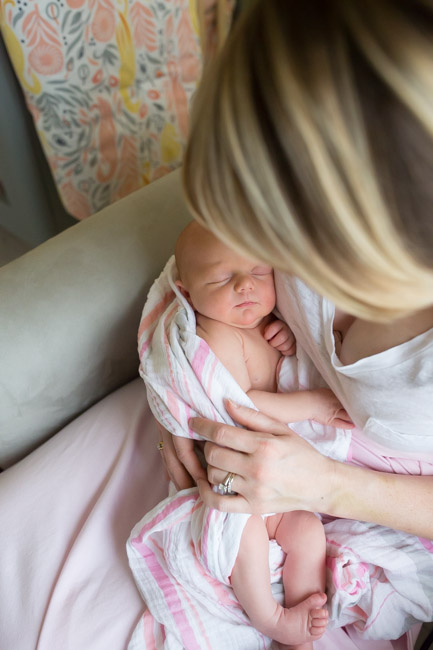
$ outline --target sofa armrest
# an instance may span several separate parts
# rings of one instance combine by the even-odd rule
[[[108,207],[99,213],[61,233],[0,270],[0,467],[6,467],[25,455],[93,403],[137,375],[138,362],[136,334],[147,291],[173,250],[178,233],[190,219],[182,194],[179,172],[174,172]]]

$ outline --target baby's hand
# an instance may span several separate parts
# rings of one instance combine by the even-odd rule
[[[312,418],[320,423],[338,428],[351,429],[355,427],[347,412],[331,390],[327,389],[319,389],[311,391],[314,404],[312,409],[314,414]]]
[[[274,347],[280,351],[284,356],[290,356],[294,354],[296,350],[296,343],[294,335],[286,323],[277,319],[266,326],[264,332],[264,337],[272,347]]]

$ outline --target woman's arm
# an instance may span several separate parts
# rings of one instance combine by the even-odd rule
[[[238,428],[197,418],[190,421],[192,429],[209,440],[205,447],[205,454],[208,465],[208,481],[195,477],[204,501],[210,506],[224,511],[261,513],[290,511],[295,509],[326,513],[336,517],[363,520],[401,530],[433,540],[433,519],[431,515],[433,499],[433,477],[425,477],[389,474],[352,466],[329,459],[318,452],[308,443],[285,426],[262,413],[228,403],[227,409],[234,420],[247,428],[240,432]],[[219,484],[229,471],[236,474],[231,487],[238,496],[222,496],[213,492],[210,484]]]
[[[335,462],[333,488],[328,510],[329,514],[337,517],[354,519],[376,523],[392,528],[400,530],[429,539],[433,539],[433,476],[415,476],[381,472],[365,468],[354,467],[344,463]]]

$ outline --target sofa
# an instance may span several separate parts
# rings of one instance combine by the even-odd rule
[[[4,650],[79,650],[124,647],[144,606],[130,577],[124,544],[135,522],[167,494],[167,482],[156,448],[156,432],[146,403],[144,383],[138,377],[137,330],[147,291],[172,251],[178,233],[191,218],[182,199],[179,172],[174,172],[54,237],[0,270],[0,468],[0,531],[1,542],[0,581],[0,647]],[[108,604],[115,593],[114,612]]]
[[[191,218],[183,200],[179,171],[164,177],[54,237],[0,270],[0,483],[0,646],[2,650],[124,650],[145,606],[136,589],[126,560],[125,543],[134,524],[167,494],[167,480],[157,447],[157,430],[147,405],[144,384],[138,377],[137,329],[148,288],[172,252],[178,233]],[[317,650],[353,650],[360,649],[338,629],[317,644]]]

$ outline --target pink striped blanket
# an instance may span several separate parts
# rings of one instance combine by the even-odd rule
[[[223,513],[207,508],[202,502],[196,489],[180,491],[160,503],[135,526],[127,543],[129,563],[138,588],[148,608],[138,623],[129,645],[129,650],[196,650],[255,650],[272,647],[272,641],[253,629],[231,589],[229,578],[238,552],[242,532],[249,515]],[[330,628],[353,625],[361,639],[397,639],[418,620],[425,621],[433,619],[433,555],[419,538],[371,524],[346,520],[336,520],[325,523],[327,539],[328,599],[330,610]],[[150,291],[144,310],[139,332],[140,373],[146,384],[150,407],[158,421],[175,435],[196,437],[188,426],[188,419],[196,414],[218,421],[232,423],[224,407],[224,399],[228,397],[253,409],[253,404],[202,339],[196,335],[194,311],[175,287],[176,267],[172,257]],[[347,438],[342,432],[313,423],[301,423],[293,427],[321,452],[341,460],[347,460],[348,449]],[[284,555],[276,542],[271,541],[269,554],[273,589],[276,599],[282,599],[281,570]],[[297,368],[302,362],[302,354],[298,360],[288,358],[283,361],[280,371],[280,391],[298,386]],[[315,644],[318,650],[329,646],[322,640]]]

